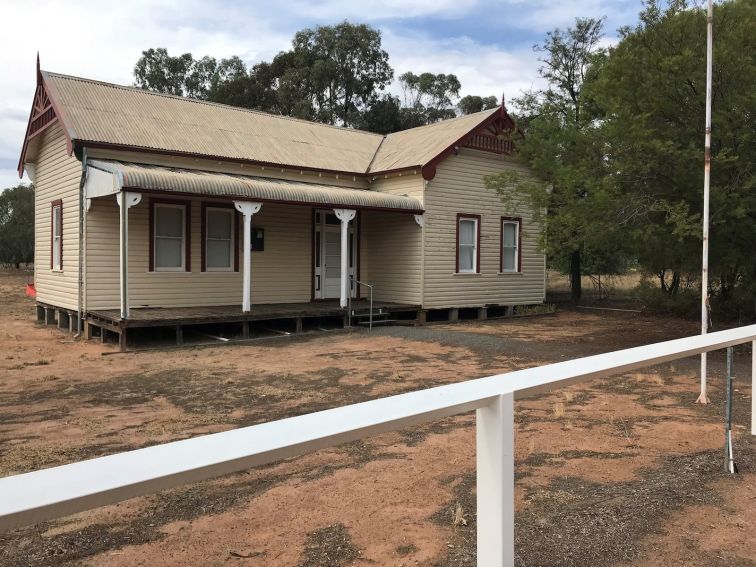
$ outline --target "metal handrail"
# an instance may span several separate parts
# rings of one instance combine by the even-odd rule
[[[350,276],[350,280],[354,283],[364,286],[369,288],[369,330],[372,330],[373,314],[373,285],[357,280],[354,276]],[[348,300],[349,326],[352,327],[352,300],[351,285],[350,288],[350,292]]]

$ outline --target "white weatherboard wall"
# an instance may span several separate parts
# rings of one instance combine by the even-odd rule
[[[42,138],[35,168],[35,249],[34,254],[35,276],[34,276],[38,302],[71,309],[78,309],[79,219],[79,186],[81,175],[81,163],[74,157],[67,154],[65,137],[58,123],[41,134]],[[51,201],[62,200],[63,242],[62,271],[51,271]]]
[[[242,272],[201,272],[201,199],[190,199],[192,223],[190,235],[191,249],[191,272],[149,272],[149,195],[144,194],[141,203],[129,210],[129,295],[131,307],[184,307],[242,304]],[[311,208],[267,203],[252,218],[253,226],[265,230],[265,250],[252,252],[252,273],[251,300],[253,304],[288,302],[308,302],[311,297]],[[118,250],[118,209],[114,196],[94,200],[87,218],[87,310],[113,309],[119,307]],[[241,216],[236,214],[237,230],[241,231]]]
[[[527,205],[508,211],[494,191],[486,189],[483,183],[483,176],[513,169],[525,179],[532,178],[528,169],[508,157],[462,148],[457,155],[451,156],[438,165],[436,177],[427,183],[424,196],[426,220],[423,304],[425,308],[472,307],[489,304],[512,305],[543,302],[545,294],[545,258],[538,248],[539,229],[531,221],[532,215]],[[456,274],[456,225],[458,212],[481,215],[480,240],[480,274]],[[500,222],[502,216],[518,216],[523,218],[522,243],[522,274],[500,274]]]
[[[366,253],[370,267],[368,283],[374,285],[374,298],[378,300],[421,305],[422,301],[421,293],[422,279],[422,229],[416,223],[412,214],[372,211],[363,212],[362,231]],[[410,196],[422,201],[423,195],[423,180],[420,174],[406,174],[408,175],[377,179],[371,185],[372,190],[394,194]]]

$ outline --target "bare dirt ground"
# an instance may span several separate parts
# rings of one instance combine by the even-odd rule
[[[242,345],[101,356],[112,347],[79,342],[33,322],[33,303],[22,295],[24,276],[0,271],[0,475],[5,476],[154,444],[286,417],[373,398],[696,333],[695,323],[628,313],[562,311],[553,316],[310,335]],[[0,565],[180,565],[327,566],[368,565],[475,566],[475,459],[474,415],[464,415],[88,512],[0,535]],[[712,355],[711,406],[695,406],[697,360],[686,360],[521,401],[516,405],[517,561],[522,566],[653,566],[657,565],[756,566],[756,444],[746,428],[750,418],[750,352],[736,352],[735,449],[740,475],[723,473],[723,356]]]

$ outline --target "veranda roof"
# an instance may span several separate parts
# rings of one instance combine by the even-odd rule
[[[205,171],[171,168],[149,165],[106,160],[89,160],[92,184],[88,180],[87,197],[96,197],[128,190],[181,194],[189,196],[201,196],[320,206],[366,209],[380,209],[419,214],[424,211],[422,203],[418,200],[410,197],[390,194],[372,190],[363,190],[330,185],[263,177],[239,175]]]

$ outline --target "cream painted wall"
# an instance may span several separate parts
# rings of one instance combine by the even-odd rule
[[[497,195],[483,185],[483,176],[511,169],[518,171],[524,179],[531,177],[529,170],[511,158],[489,153],[466,149],[461,149],[458,155],[451,156],[439,164],[435,178],[427,183],[425,190],[426,228],[424,251],[424,280],[423,303],[425,308],[471,307],[489,304],[510,305],[534,303],[542,303],[545,295],[545,257],[538,247],[538,227],[533,224],[531,211],[523,204],[516,210],[507,210]],[[456,221],[458,212],[481,215],[480,240],[480,274],[456,274]],[[522,273],[499,273],[500,235],[500,216],[521,216],[523,220],[522,243]]]
[[[35,170],[35,242],[34,257],[35,273],[34,278],[38,301],[44,303],[74,310],[78,308],[79,228],[79,195],[78,191],[81,175],[81,163],[74,157],[67,154],[65,136],[57,123],[43,132]],[[51,201],[62,200],[63,256],[62,271],[51,270]]]
[[[131,307],[176,307],[242,304],[242,272],[201,272],[201,199],[182,199],[191,205],[191,272],[149,272],[149,218],[150,196],[144,194],[141,203],[129,210],[129,295]],[[253,226],[265,230],[265,250],[252,252],[251,258],[252,274],[251,303],[308,302],[311,296],[311,208],[267,203],[253,218]],[[118,246],[118,209],[114,196],[95,200],[87,218],[87,310],[113,309],[119,307]],[[238,212],[235,216],[237,230],[241,233],[242,217]],[[240,269],[242,253],[240,240]]]

